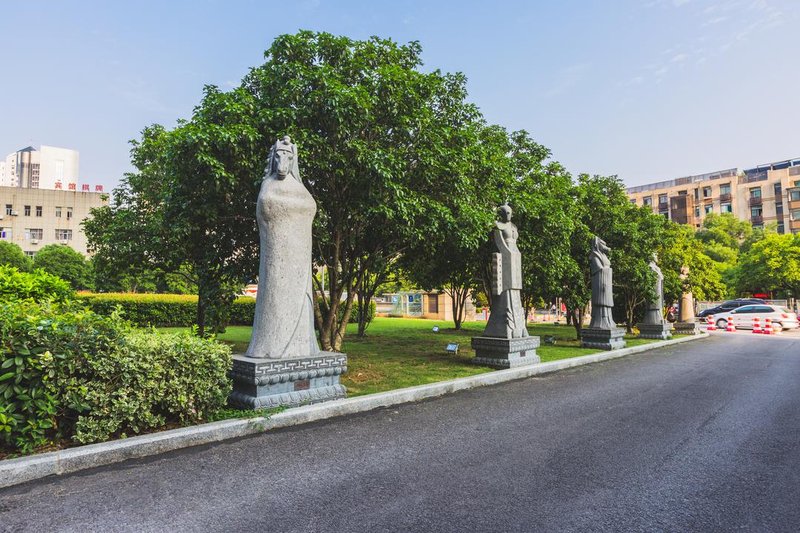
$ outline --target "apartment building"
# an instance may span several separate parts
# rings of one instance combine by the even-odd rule
[[[29,146],[10,154],[6,157],[0,170],[0,186],[27,188],[54,189],[68,189],[78,183],[79,163],[79,152],[71,149],[42,145],[39,150]]]
[[[109,197],[102,192],[102,186],[96,186],[94,191],[90,191],[89,184],[78,187],[74,184],[66,190],[11,187],[0,187],[0,239],[12,242],[20,246],[26,255],[31,257],[44,246],[51,244],[60,244],[69,246],[87,256],[87,242],[80,223],[89,216],[90,209],[106,205]]]
[[[677,223],[686,224],[699,228],[708,213],[731,213],[741,220],[749,220],[754,227],[762,227],[766,224],[776,223],[778,232],[800,233],[800,158],[761,165],[742,171],[735,168],[628,188],[627,192],[631,202],[640,205],[651,206],[654,212],[662,215]]]

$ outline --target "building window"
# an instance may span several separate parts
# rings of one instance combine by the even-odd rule
[[[750,197],[753,198],[761,198],[761,187],[754,187],[749,190],[750,192]]]
[[[706,198],[710,198],[712,195],[712,188],[710,187],[703,187],[703,197]]]
[[[776,197],[780,197],[782,193],[782,189],[780,181],[776,183],[774,183],[774,194]]]
[[[31,206],[29,205],[25,205],[24,208],[24,216],[30,216],[31,214]]]
[[[781,216],[783,215],[784,211],[782,202],[780,202],[776,204],[776,215]]]
[[[783,222],[779,222],[777,226],[777,232],[780,234],[784,234],[785,232],[785,227]]]
[[[652,196],[648,196],[643,198],[643,205],[646,206],[651,206],[652,204]],[[797,192],[800,193],[800,191]]]
[[[12,240],[12,228],[0,228],[0,239]]]
[[[700,211],[700,207],[698,206],[696,207],[695,208],[695,217],[698,218],[699,218],[701,213]]]
[[[732,213],[732,204],[728,203],[724,203],[720,205],[721,209],[721,213]]]
[[[62,214],[62,207],[60,206],[56,206],[55,209],[55,217],[60,218],[61,218]]]
[[[709,204],[704,206],[705,214],[708,214],[713,212],[713,205]]]
[[[758,207],[751,207],[751,217],[758,217],[762,216],[763,212],[763,210],[761,206],[756,206]]]
[[[43,214],[43,210],[42,206],[36,206],[35,209],[35,216],[38,217],[42,217]]]
[[[795,221],[800,220],[800,209],[794,209],[796,210],[792,210],[790,214],[791,220]]]
[[[11,216],[13,211],[13,204],[5,204],[5,213],[7,216]]]
[[[72,239],[72,229],[55,229],[55,236],[57,241],[63,241]]]
[[[790,192],[790,200],[793,201],[800,201],[800,189],[792,189]]]
[[[696,188],[694,190],[694,196],[695,200],[699,200],[699,190],[700,189]]]
[[[660,194],[658,198],[659,198],[659,205],[662,206],[666,206],[666,205],[668,202],[668,195],[666,194]]]
[[[73,214],[73,208],[71,207],[66,207],[66,217],[67,219],[71,219]]]
[[[25,228],[25,240],[42,240],[43,236],[43,229],[39,228]]]
[[[731,185],[729,184],[722,184],[724,185],[720,185],[720,193],[721,195],[726,194],[730,194],[731,192]]]
[[[24,253],[26,257],[31,258],[31,259],[35,256],[36,252],[34,251],[25,251]]]

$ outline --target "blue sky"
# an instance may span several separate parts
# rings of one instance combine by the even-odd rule
[[[0,57],[5,73],[0,79],[0,155],[32,143],[68,147],[80,150],[82,182],[114,185],[129,168],[129,141],[151,122],[174,126],[176,119],[188,117],[206,83],[232,88],[250,68],[262,62],[263,53],[276,35],[309,29],[362,38],[372,35],[422,43],[425,68],[464,72],[469,79],[470,99],[479,105],[488,120],[511,129],[526,129],[573,173],[618,174],[628,186],[737,166],[744,167],[800,156],[800,0],[581,0],[465,2],[288,0],[281,2],[247,0],[26,2],[5,0],[0,25]]]

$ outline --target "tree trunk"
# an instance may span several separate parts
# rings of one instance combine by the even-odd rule
[[[448,284],[444,291],[451,297],[451,308],[453,316],[454,326],[456,330],[461,330],[463,324],[465,312],[466,302],[469,292],[469,286],[459,286],[455,284]]]

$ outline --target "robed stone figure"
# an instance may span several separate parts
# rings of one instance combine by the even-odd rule
[[[612,268],[608,256],[610,249],[603,240],[596,236],[592,239],[590,262],[592,297],[591,302],[592,306],[590,328],[603,329],[616,329],[612,314],[613,302]]]
[[[268,164],[257,201],[256,214],[260,237],[259,282],[251,342],[245,355],[254,358],[270,358],[277,359],[315,356],[320,352],[315,333],[312,294],[312,225],[316,212],[316,203],[300,179],[296,145],[286,136],[276,142],[270,151]]]
[[[484,337],[517,338],[528,337],[525,315],[521,300],[522,278],[521,254],[517,246],[518,232],[516,225],[511,222],[512,208],[506,204],[498,209],[499,220],[495,222],[495,228],[493,232],[493,240],[496,251],[492,256],[492,292],[491,315],[483,334]]]
[[[662,272],[657,263],[657,256],[653,253],[653,258],[649,264],[650,269],[653,271],[656,280],[653,287],[654,297],[648,300],[647,305],[647,310],[642,324],[661,324],[665,323],[663,315],[664,302],[663,291],[663,287],[664,277]]]

